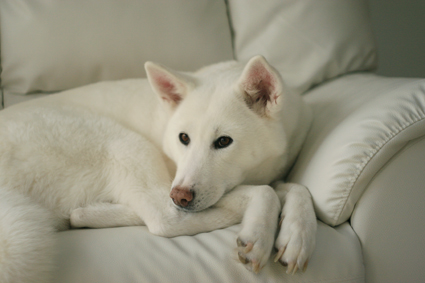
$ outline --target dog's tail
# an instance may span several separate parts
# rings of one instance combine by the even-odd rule
[[[48,210],[33,202],[31,202],[30,198],[14,191],[6,190],[0,187],[0,282],[5,283],[26,282],[49,282],[52,270],[55,246],[55,240],[54,217]]]

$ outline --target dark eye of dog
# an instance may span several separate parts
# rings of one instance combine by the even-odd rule
[[[233,142],[233,139],[227,136],[221,136],[223,137],[219,137],[214,143],[214,147],[217,149],[219,149],[227,147]]]
[[[185,145],[188,145],[190,143],[190,139],[188,135],[185,133],[180,133],[179,136],[180,142]]]

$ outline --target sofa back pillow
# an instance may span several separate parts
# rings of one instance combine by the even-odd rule
[[[83,1],[65,0],[61,1],[39,0],[4,0],[0,2],[2,71],[1,76],[2,87],[7,93],[24,94],[39,92],[54,92],[104,80],[112,80],[145,76],[143,65],[146,60],[156,61],[181,70],[195,70],[205,65],[233,58],[230,30],[224,1],[208,0],[121,0],[97,0]]]
[[[248,0],[229,0],[230,15],[234,31],[235,55],[238,60],[246,60],[257,54],[262,54],[280,71],[289,87],[298,92],[303,92],[313,86],[333,77],[350,72],[374,69],[377,63],[376,49],[369,18],[366,0],[347,0],[343,1],[327,0],[270,0],[266,1]]]

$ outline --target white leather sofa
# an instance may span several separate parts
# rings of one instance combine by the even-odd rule
[[[180,70],[194,70],[204,65],[230,59],[244,60],[261,53],[279,70],[289,87],[303,95],[314,111],[314,121],[302,151],[287,179],[307,186],[311,192],[318,219],[317,246],[306,272],[288,276],[283,266],[272,261],[257,275],[247,271],[238,261],[234,250],[238,225],[213,232],[167,239],[150,235],[145,227],[128,227],[108,229],[85,229],[60,232],[54,282],[336,282],[425,282],[425,90],[425,79],[386,78],[372,74],[377,65],[376,48],[370,26],[366,2],[362,0],[271,0],[265,1],[243,0],[92,0],[88,1],[2,0],[0,4],[1,68],[1,86],[3,107],[27,100],[98,81],[144,76],[143,63],[148,60],[159,62]]]

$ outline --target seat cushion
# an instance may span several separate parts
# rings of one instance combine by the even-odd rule
[[[298,159],[288,179],[292,182],[300,183],[308,187],[312,195],[317,215],[321,220],[331,225],[338,225],[348,220],[358,200],[371,180],[375,175],[386,163],[391,158],[410,141],[425,135],[425,79],[399,79],[381,77],[371,74],[357,74],[342,77],[314,89],[305,95],[305,99],[312,107],[314,114],[314,121]]]
[[[188,283],[219,282],[363,282],[364,274],[364,268],[362,262],[362,254],[358,239],[350,226],[346,223],[337,228],[332,228],[320,222],[318,223],[317,246],[306,272],[293,275],[287,275],[283,266],[270,260],[259,274],[255,274],[245,269],[237,260],[236,249],[236,235],[240,228],[238,225],[208,233],[203,233],[193,236],[184,236],[172,238],[163,238],[150,234],[146,227],[128,227],[104,229],[87,229],[59,232],[59,253],[56,260],[58,266],[53,282],[72,283],[89,282],[93,283],[160,282],[184,282]]]

